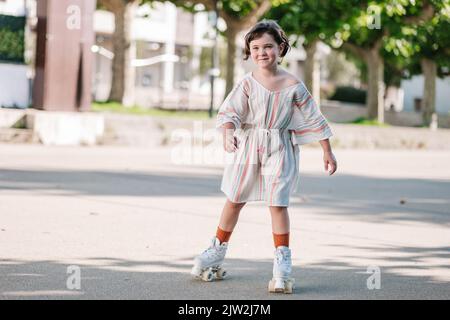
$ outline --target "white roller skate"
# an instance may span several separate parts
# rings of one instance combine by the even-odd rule
[[[224,260],[227,249],[228,243],[224,242],[222,244],[216,236],[212,240],[211,246],[207,249],[200,255],[194,259],[194,265],[192,269],[191,274],[198,278],[208,282],[213,280],[214,277],[220,280],[224,279],[227,275],[227,273],[221,266]]]
[[[293,292],[295,279],[291,278],[290,277],[292,269],[291,252],[289,248],[285,246],[281,246],[276,249],[275,254],[273,269],[273,278],[269,283],[268,288],[269,292],[282,293],[286,293],[290,294]]]

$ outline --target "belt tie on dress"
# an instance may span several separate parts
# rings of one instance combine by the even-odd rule
[[[259,126],[258,126],[251,124],[244,124],[243,129],[248,129],[255,130],[254,132],[259,135],[258,136],[258,143],[261,142],[257,149],[258,153],[265,153],[267,157],[270,157],[272,153],[272,135],[277,135],[279,140],[280,131],[282,131],[282,129],[270,129]]]

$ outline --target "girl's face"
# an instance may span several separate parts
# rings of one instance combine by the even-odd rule
[[[284,44],[278,45],[272,36],[268,33],[264,33],[260,38],[252,40],[250,43],[250,49],[251,57],[254,62],[258,67],[265,68],[269,68],[277,64],[278,58],[283,47]]]

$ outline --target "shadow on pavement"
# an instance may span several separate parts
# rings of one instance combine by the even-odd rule
[[[79,265],[81,272],[81,290],[68,290],[66,284],[68,277],[67,270],[68,264],[55,261],[30,261],[4,260],[0,261],[0,299],[181,299],[239,299],[404,299],[450,299],[450,283],[435,281],[428,277],[403,276],[388,268],[381,269],[381,289],[367,289],[367,280],[370,276],[365,269],[342,263],[330,261],[322,264],[298,266],[293,266],[293,275],[296,280],[296,288],[293,295],[268,294],[267,283],[271,276],[272,261],[263,260],[227,259],[225,267],[231,275],[227,280],[208,283],[192,279],[189,273],[192,257],[166,261],[133,261],[102,257],[89,259],[89,264]],[[156,271],[138,271],[133,269],[141,268],[170,269],[166,272]]]
[[[409,179],[379,178],[341,174],[330,178],[322,175],[300,174],[299,190],[291,198],[290,212],[294,213],[312,208],[330,210],[335,215],[343,218],[371,222],[414,222],[427,223],[442,226],[450,226],[450,180]],[[11,190],[41,192],[47,195],[125,196],[142,197],[173,197],[220,196],[225,197],[220,190],[221,175],[201,175],[182,173],[160,174],[145,172],[81,171],[60,171],[0,170],[0,190],[4,192]]]

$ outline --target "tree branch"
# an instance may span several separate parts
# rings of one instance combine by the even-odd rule
[[[435,13],[435,9],[433,5],[428,1],[424,1],[424,4],[421,12],[419,16],[412,16],[406,17],[402,19],[404,23],[409,24],[415,24],[419,22],[426,21],[430,20],[434,15]]]
[[[262,0],[262,2],[255,7],[245,18],[241,20],[242,23],[244,28],[248,28],[252,26],[257,23],[258,19],[262,16],[270,9],[272,5],[270,0]]]
[[[219,14],[221,18],[223,18],[227,23],[227,27],[230,27],[239,30],[247,29],[257,23],[259,18],[267,12],[271,7],[271,0],[262,0],[257,2],[257,6],[244,17],[242,18],[231,15],[223,10],[220,10]]]
[[[354,54],[362,59],[365,59],[366,55],[366,53],[364,49],[354,44],[348,42],[344,42],[341,47],[343,49]]]

